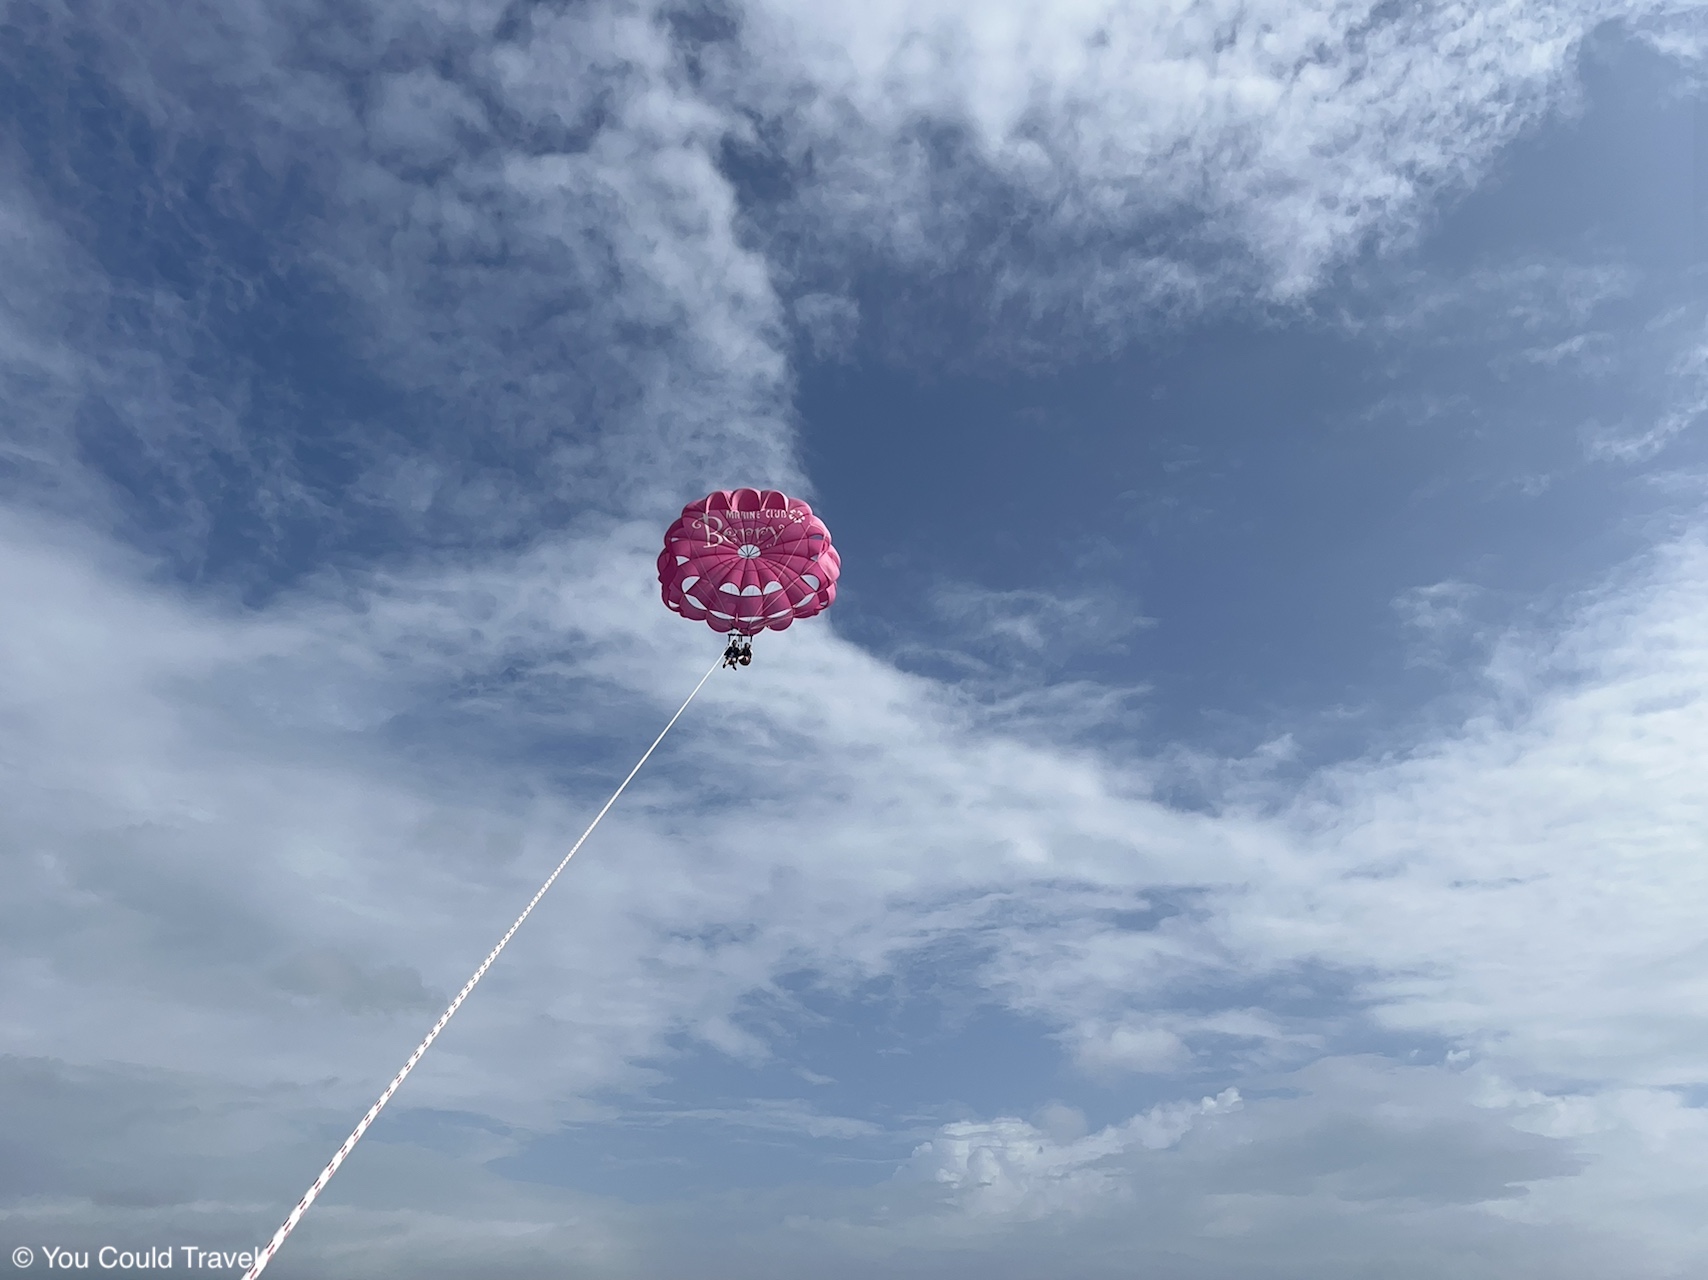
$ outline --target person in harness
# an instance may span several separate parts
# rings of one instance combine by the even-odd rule
[[[723,655],[723,666],[727,668],[750,665],[752,658],[752,642],[750,637],[732,634]]]

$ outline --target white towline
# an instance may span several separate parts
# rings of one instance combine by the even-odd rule
[[[445,1010],[390,1083],[345,1140],[243,1276],[242,1280],[257,1279],[327,1184],[502,951],[687,708],[721,662],[721,658],[708,671],[544,883]]]

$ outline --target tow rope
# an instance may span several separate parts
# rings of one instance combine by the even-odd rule
[[[242,1280],[256,1280],[354,1148],[432,1044],[550,888],[722,662],[721,656],[708,670],[664,728],[506,932],[474,972],[366,1114],[355,1127],[265,1247],[259,1251],[251,1268],[243,1274]]]

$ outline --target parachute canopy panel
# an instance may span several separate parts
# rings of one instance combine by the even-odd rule
[[[826,527],[806,503],[777,491],[744,488],[718,491],[687,505],[667,533],[657,567],[664,604],[684,617],[707,623],[713,630],[751,636],[764,629],[783,630],[796,620],[818,614],[834,601],[840,563]]]

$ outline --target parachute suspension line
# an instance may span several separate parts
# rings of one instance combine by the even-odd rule
[[[484,975],[637,774],[720,664],[715,661],[661,732],[488,955],[478,967],[376,1101],[346,1139],[241,1279],[256,1280],[327,1184]]]

